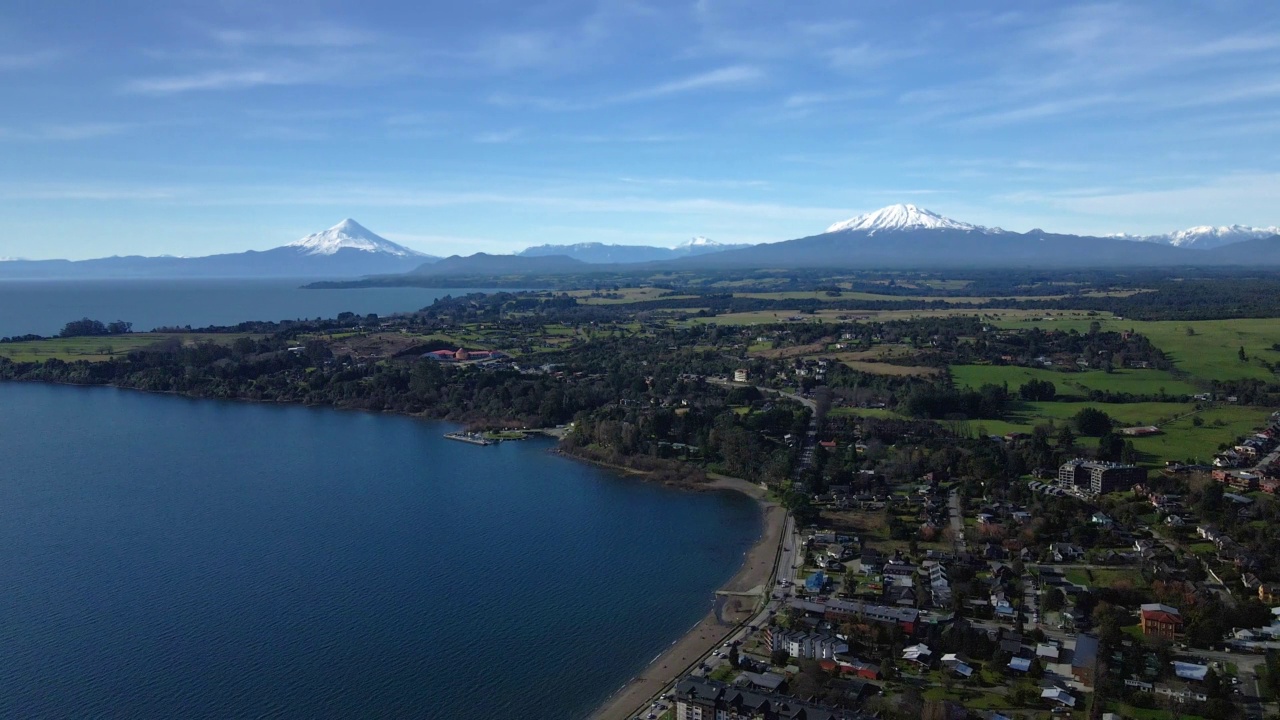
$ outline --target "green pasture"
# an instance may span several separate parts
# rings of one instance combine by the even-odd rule
[[[1169,355],[1179,370],[1200,379],[1211,380],[1228,380],[1245,378],[1274,379],[1274,375],[1261,364],[1260,360],[1276,363],[1280,362],[1280,353],[1271,348],[1280,341],[1280,319],[1239,319],[1192,321],[1137,321],[1100,316],[1090,317],[1060,318],[1052,321],[1035,323],[1023,319],[1005,318],[996,321],[1001,327],[1023,329],[1036,325],[1046,329],[1088,331],[1091,321],[1098,321],[1104,331],[1132,330],[1146,336],[1158,347]],[[1241,363],[1238,354],[1242,346],[1249,360]]]
[[[1132,439],[1136,450],[1149,456],[1162,460],[1197,460],[1201,462],[1209,462],[1222,443],[1230,443],[1243,435],[1251,433],[1263,425],[1271,413],[1271,409],[1233,405],[1208,408],[1192,416],[1183,418],[1161,425],[1164,434]],[[1197,428],[1192,417],[1199,417],[1203,424]],[[1108,406],[1098,406],[1105,410]]]
[[[148,346],[169,338],[177,338],[186,344],[208,341],[226,344],[246,335],[242,334],[152,333],[133,333],[125,335],[61,338],[0,344],[0,356],[16,362],[40,362],[48,359],[102,361]]]
[[[1012,392],[1030,380],[1053,382],[1059,395],[1084,395],[1091,390],[1142,395],[1193,395],[1202,391],[1191,383],[1177,377],[1167,371],[1155,370],[1121,369],[1109,373],[1099,370],[1071,372],[1016,366],[978,365],[957,365],[950,368],[957,387],[977,388],[985,384],[1007,384]]]

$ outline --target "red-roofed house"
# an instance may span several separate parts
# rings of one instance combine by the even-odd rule
[[[1183,623],[1180,613],[1177,609],[1163,604],[1152,603],[1141,605],[1141,626],[1144,635],[1157,637],[1169,640],[1173,640],[1182,633]]]

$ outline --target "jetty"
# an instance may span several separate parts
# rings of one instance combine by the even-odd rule
[[[447,433],[443,436],[448,439],[455,440],[472,444],[485,446],[497,444],[499,441],[485,437],[483,434],[478,433],[462,432],[453,432]]]

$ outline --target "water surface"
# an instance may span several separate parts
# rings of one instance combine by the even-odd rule
[[[283,717],[546,718],[581,718],[707,612],[713,591],[732,575],[761,528],[755,502],[736,494],[683,494],[551,455],[542,440],[479,448],[440,437],[451,426],[388,415],[194,400],[101,388],[0,384],[0,717]]]
[[[246,321],[271,321],[336,317],[341,312],[388,314],[419,310],[445,295],[459,296],[485,289],[371,288],[316,290],[301,289],[307,280],[212,280],[204,279],[158,280],[135,279],[131,280],[0,280],[0,337],[30,334],[56,335],[67,322],[85,317],[107,322],[121,320],[133,323],[135,331],[146,331],[157,327],[231,325]]]

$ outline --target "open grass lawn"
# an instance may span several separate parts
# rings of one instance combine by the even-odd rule
[[[1065,572],[1066,579],[1070,582],[1092,588],[1109,588],[1121,586],[1126,586],[1134,588],[1144,588],[1150,586],[1139,570],[1135,568],[1113,568],[1101,569],[1095,568],[1090,570],[1080,569],[1070,569]]]
[[[923,366],[900,365],[859,360],[847,360],[842,363],[856,371],[871,374],[894,376],[912,376],[923,377],[936,375],[941,372],[939,368]]]
[[[1091,390],[1128,393],[1144,395],[1158,395],[1163,392],[1172,395],[1192,395],[1202,391],[1195,384],[1176,377],[1169,371],[1124,369],[1109,373],[1099,370],[1080,372],[1061,372],[1048,369],[1013,366],[981,365],[959,365],[950,367],[956,386],[977,388],[984,384],[1007,385],[1013,391],[1031,379],[1053,382],[1059,395],[1084,395]]]
[[[1260,427],[1270,415],[1271,410],[1267,408],[1228,405],[1209,408],[1198,413],[1192,417],[1186,417],[1161,425],[1164,434],[1149,437],[1133,439],[1134,446],[1141,453],[1162,460],[1170,459],[1175,460],[1197,459],[1207,463],[1218,450],[1220,444],[1229,442]],[[1195,427],[1193,417],[1199,417],[1203,422],[1203,426]]]
[[[67,361],[83,360],[94,361],[103,361],[158,342],[170,338],[177,338],[186,343],[209,341],[227,344],[247,335],[240,334],[156,333],[132,333],[134,334],[95,337],[57,338],[35,341],[0,344],[0,355],[16,362],[36,362],[54,358]]]
[[[1195,321],[1164,321],[1148,322],[1099,316],[1079,318],[1062,318],[1039,324],[1045,329],[1075,330],[1086,333],[1091,321],[1098,320],[1104,330],[1115,331],[1130,329],[1146,336],[1158,347],[1170,355],[1178,369],[1197,378],[1226,380],[1242,378],[1273,379],[1273,375],[1257,359],[1264,358],[1270,362],[1280,362],[1280,353],[1270,348],[1280,341],[1280,321],[1273,319],[1238,319]],[[1003,327],[1026,329],[1032,324],[1021,319],[1005,317],[996,321]],[[1238,350],[1243,346],[1250,360],[1242,363],[1238,358]],[[1188,335],[1189,327],[1194,334]]]
[[[904,419],[904,416],[892,410],[883,408],[836,407],[831,409],[828,414],[833,417],[840,416],[850,416],[867,417],[889,419]]]
[[[978,316],[1009,327],[1030,327],[1020,322],[1032,317],[1042,319],[1048,317],[1071,323],[1082,323],[1087,329],[1089,317],[1082,311],[978,310],[961,306],[953,309],[927,310],[895,310],[887,311],[865,310],[820,310],[812,314],[799,314],[797,310],[785,309],[725,314],[709,318],[692,318],[687,322],[726,325],[748,325],[772,323],[786,323],[791,316],[801,317],[802,321],[813,322],[885,321],[899,319]],[[695,308],[679,312],[697,312]]]
[[[1107,711],[1117,713],[1126,718],[1132,718],[1136,720],[1172,720],[1176,717],[1182,720],[1206,720],[1200,716],[1187,714],[1175,715],[1167,709],[1149,709],[1139,708],[1126,704],[1114,702],[1107,702]]]
[[[1196,410],[1193,403],[1176,403],[1148,402],[1119,404],[1082,402],[1049,402],[1015,402],[1007,419],[1011,422],[1028,428],[1048,420],[1054,420],[1060,424],[1068,420],[1085,408],[1096,408],[1106,413],[1122,426],[1157,425],[1162,426],[1171,418],[1185,415]]]
[[[604,290],[600,291],[588,290],[571,291],[568,294],[578,299],[580,304],[602,305],[621,304],[660,299],[665,299],[664,296],[672,291],[666,289],[653,287],[629,287],[616,290]],[[697,297],[692,295],[669,295],[670,298],[687,299]],[[619,297],[603,297],[607,295]]]

